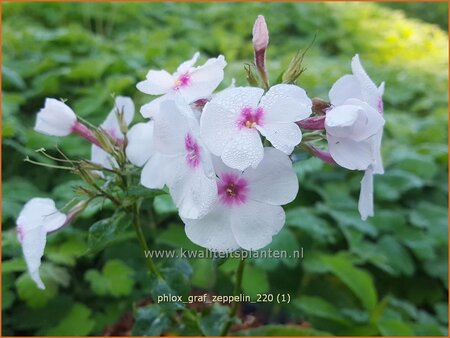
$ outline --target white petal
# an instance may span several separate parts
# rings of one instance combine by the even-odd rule
[[[200,121],[200,133],[203,140],[210,151],[215,155],[220,156],[224,149],[231,139],[235,138],[240,133],[236,123],[238,117],[238,113],[212,101],[205,105]]]
[[[154,152],[153,141],[153,134],[154,122],[150,121],[146,123],[139,123],[135,125],[128,131],[127,135],[128,143],[126,149],[126,154],[129,161],[133,164],[137,166],[142,166],[149,158]]]
[[[47,135],[56,136],[66,136],[70,134],[77,120],[75,113],[64,103],[58,100],[50,98],[46,98],[45,105],[38,113],[34,130]]]
[[[363,100],[373,107],[374,109],[378,110],[378,104],[380,96],[378,89],[374,83],[367,74],[362,66],[360,62],[359,56],[357,53],[353,58],[351,63],[352,71],[359,83],[361,90]]]
[[[233,251],[239,248],[239,246],[234,238],[231,228],[229,210],[217,203],[210,213],[199,219],[193,219],[181,218],[185,224],[185,231],[188,238],[196,244],[216,252],[228,252]]]
[[[295,85],[285,84],[281,84],[271,87],[269,90],[261,99],[260,105],[264,110],[264,123],[295,122],[306,118],[310,116],[312,112],[311,109],[312,103],[306,94],[305,90]]]
[[[169,191],[179,211],[180,216],[184,218],[197,219],[203,217],[209,210],[217,198],[217,187],[216,180],[208,178],[200,168],[193,169],[187,168],[186,169],[183,174],[177,177],[178,178],[169,184]]]
[[[381,143],[383,134],[383,130],[382,130],[376,134],[372,139],[374,150],[375,156],[375,160],[372,166],[373,168],[373,172],[376,174],[383,174],[384,172],[383,161],[381,155]]]
[[[154,145],[156,151],[170,155],[185,153],[185,138],[190,129],[190,122],[197,122],[192,118],[193,121],[189,121],[185,113],[181,112],[181,107],[173,100],[167,100],[162,103],[160,112],[154,116]],[[189,109],[187,105],[185,109]]]
[[[345,101],[350,98],[354,98],[362,100],[363,99],[360,85],[357,79],[354,75],[344,75],[335,82],[329,92],[329,97],[331,105],[338,106],[344,104]]]
[[[382,130],[385,123],[383,116],[375,109],[371,106],[365,102],[361,101],[357,99],[349,99],[344,103],[351,105],[356,105],[360,107],[363,113],[359,117],[357,122],[354,127],[354,130],[352,138],[357,141],[363,140],[368,138],[374,135]]]
[[[173,99],[173,95],[171,92],[170,94],[166,94],[153,100],[148,103],[141,106],[140,111],[141,115],[145,118],[151,118],[156,115],[160,112],[160,107],[162,102],[169,99]]]
[[[231,215],[231,227],[235,238],[239,246],[247,250],[257,250],[266,246],[272,241],[272,237],[280,231],[285,222],[285,215],[283,207],[266,204],[250,200],[238,208],[235,208],[230,211]]]
[[[361,187],[358,205],[358,209],[360,213],[362,220],[366,220],[368,216],[374,216],[373,207],[373,174],[372,167],[369,167],[365,172],[362,180],[361,181]]]
[[[175,83],[175,79],[167,71],[163,70],[156,71],[151,69],[146,76],[146,80],[139,82],[136,86],[138,90],[146,94],[155,95],[161,95],[166,93],[171,90]]]
[[[162,189],[166,185],[173,181],[178,175],[177,170],[178,164],[183,159],[178,156],[165,155],[158,153],[154,153],[148,160],[144,166],[141,173],[141,179],[140,181],[142,185],[150,189]]]
[[[16,223],[22,230],[26,232],[34,228],[42,226],[48,232],[56,230],[62,226],[63,226],[66,220],[66,216],[58,211],[54,201],[48,198],[34,198],[27,202],[21,211],[17,220]]]
[[[117,161],[114,158],[114,157],[109,154],[105,151],[99,147],[95,145],[91,145],[91,162],[101,165],[105,168],[110,169],[114,167],[118,167]]]
[[[194,70],[190,73],[190,81],[189,85],[180,88],[179,91],[188,104],[200,99],[209,97],[221,82],[224,76],[224,72],[223,70],[226,65],[224,58],[221,54],[217,59],[209,59],[206,64]]]
[[[264,90],[260,88],[252,87],[235,87],[233,88],[226,89],[216,94],[211,101],[212,103],[223,106],[225,110],[233,112],[237,115],[241,112],[242,108],[249,107],[256,108],[264,92]]]
[[[302,138],[302,134],[300,129],[298,125],[294,123],[272,123],[270,124],[265,124],[261,127],[258,126],[257,128],[271,143],[274,147],[282,151],[286,154],[291,154],[296,145],[300,143]]]
[[[370,141],[371,140],[358,142],[347,138],[342,138],[327,134],[327,137],[330,153],[333,159],[342,167],[352,170],[366,170],[374,161],[373,147]]]
[[[183,74],[187,72],[194,66],[198,59],[200,55],[200,53],[198,52],[196,52],[191,59],[184,62],[177,68],[177,70],[176,74],[179,75]]]
[[[224,163],[228,166],[242,171],[250,166],[255,167],[260,163],[264,155],[264,151],[260,136],[256,129],[251,129],[243,128],[236,136],[227,143],[221,156]]]
[[[39,270],[41,263],[41,259],[44,253],[46,242],[46,229],[42,226],[38,226],[26,232],[23,237],[22,242],[22,247],[24,256],[27,266],[30,275],[32,279],[40,289],[46,289],[40,277]]]
[[[289,157],[283,153],[273,148],[264,148],[264,157],[256,169],[250,168],[244,171],[243,176],[249,183],[249,199],[274,205],[283,205],[291,202],[295,199],[298,192],[299,186],[297,177],[292,167],[292,163]]]

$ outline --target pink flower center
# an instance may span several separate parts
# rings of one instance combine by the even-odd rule
[[[200,148],[198,144],[191,134],[187,133],[185,137],[186,160],[188,166],[193,169],[197,168],[200,162]]]
[[[248,188],[248,184],[246,180],[236,174],[228,173],[222,176],[217,182],[219,198],[220,202],[229,207],[242,204],[246,202],[247,198]]]
[[[175,90],[179,90],[180,88],[188,86],[190,83],[190,79],[191,81],[190,75],[187,73],[181,74],[175,82],[174,88]]]
[[[238,126],[240,129],[245,127],[250,129],[253,128],[258,125],[262,126],[264,112],[262,108],[258,107],[255,109],[251,107],[245,106],[247,107],[242,108],[239,118],[237,122]]]

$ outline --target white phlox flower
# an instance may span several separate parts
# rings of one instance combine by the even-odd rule
[[[165,100],[178,96],[185,100],[188,104],[190,104],[200,99],[208,98],[222,81],[224,76],[224,69],[227,64],[223,56],[220,55],[216,58],[208,59],[204,65],[193,67],[197,61],[200,54],[196,52],[192,59],[184,62],[178,67],[176,72],[171,74],[164,70],[150,70],[146,76],[146,80],[142,81],[137,84],[137,89],[144,93],[152,95],[163,95],[144,105],[143,104],[140,111],[143,116],[148,118],[153,116],[159,112],[161,103]]]
[[[171,195],[181,215],[185,217],[196,218],[200,217],[207,212],[217,195],[216,179],[212,164],[211,156],[202,143],[199,137],[198,122],[189,106],[182,101],[166,100],[161,105],[161,111],[154,116],[154,120],[136,125],[131,128],[127,136],[129,142],[126,150],[127,156],[132,163],[138,166],[144,166],[141,175],[141,184],[152,189],[161,189],[164,185],[168,186]]]
[[[56,208],[54,201],[48,198],[34,198],[27,202],[21,211],[16,222],[18,238],[22,246],[23,253],[29,273],[32,279],[40,289],[46,289],[40,277],[39,270],[46,243],[47,234],[56,230],[63,226],[66,222],[67,218],[65,214],[59,212]]]
[[[232,168],[243,170],[250,166],[255,168],[263,158],[264,150],[259,132],[268,139],[274,147],[287,154],[291,154],[295,146],[301,142],[302,134],[300,128],[295,122],[310,117],[312,103],[303,89],[294,85],[280,84],[273,86],[266,94],[261,88],[251,87],[239,87],[227,89],[214,96],[211,101],[206,104],[202,113],[200,122],[201,130],[201,135],[208,149],[215,155],[220,157],[226,165]]]
[[[248,250],[256,250],[264,247],[272,241],[272,237],[280,231],[285,222],[285,212],[281,206],[294,200],[298,191],[298,181],[292,167],[292,163],[288,156],[280,151],[273,148],[264,148],[264,158],[256,168],[249,168],[243,172],[228,167],[216,156],[213,164],[218,177],[217,186],[217,198],[209,213],[200,219],[193,219],[182,217],[188,238],[195,243],[213,251],[226,252],[242,248]]]
[[[71,108],[61,101],[51,98],[46,98],[44,107],[38,112],[34,130],[40,133],[52,136],[60,136],[58,137],[66,136],[72,133],[77,121],[77,117]]]
[[[326,113],[325,126],[330,153],[332,157],[340,166],[352,170],[364,170],[365,174],[361,182],[361,191],[358,206],[361,217],[364,221],[368,216],[373,216],[373,174],[380,174],[384,172],[380,149],[384,124],[382,95],[384,91],[384,82],[377,88],[360,63],[359,56],[355,55],[352,60],[351,65],[353,74],[341,77],[332,87],[329,93],[330,102],[333,107]]]

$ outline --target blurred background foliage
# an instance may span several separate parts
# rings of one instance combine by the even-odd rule
[[[182,316],[177,327],[170,320],[166,306],[147,305],[151,287],[136,240],[124,217],[109,219],[114,207],[105,202],[92,205],[73,225],[49,237],[42,272],[47,291],[39,291],[27,276],[13,223],[24,203],[34,196],[52,196],[61,208],[74,197],[71,188],[79,184],[76,177],[63,172],[22,162],[26,156],[39,161],[48,161],[33,150],[43,147],[54,153],[56,144],[72,157],[89,157],[90,145],[75,136],[59,139],[43,136],[32,131],[36,113],[43,105],[45,97],[65,98],[78,114],[96,124],[101,122],[112,107],[111,93],[132,96],[138,107],[150,99],[134,88],[150,68],[173,70],[199,49],[204,59],[223,53],[228,61],[224,88],[235,78],[238,85],[245,85],[243,65],[252,61],[251,29],[257,14],[264,14],[270,28],[269,71],[275,80],[298,50],[304,50],[315,39],[304,60],[306,71],[298,81],[311,97],[327,98],[328,89],[341,76],[350,72],[350,58],[358,52],[366,69],[377,84],[386,81],[385,106],[386,125],[383,152],[386,174],[375,178],[376,216],[363,223],[358,216],[356,203],[362,174],[328,166],[313,158],[298,157],[295,167],[301,184],[298,198],[287,207],[287,225],[274,239],[271,248],[290,250],[304,248],[304,260],[252,260],[244,274],[244,292],[254,297],[259,293],[290,293],[291,304],[262,303],[242,306],[242,324],[234,333],[244,335],[447,335],[448,251],[447,247],[448,79],[447,3],[418,3],[10,3],[2,4],[2,85],[3,185],[2,214],[2,311],[3,335],[71,335],[132,334],[143,335],[173,334],[218,335],[217,326],[229,309],[220,305],[202,307],[196,326]],[[179,287],[185,280],[190,286],[177,292],[188,295],[197,293],[231,294],[236,261],[229,260],[218,268],[212,260],[190,260],[159,262]],[[196,248],[185,236],[183,227],[168,196],[158,196],[153,205],[145,205],[147,212],[155,211],[157,218],[157,232],[151,225],[146,231],[152,248]]]

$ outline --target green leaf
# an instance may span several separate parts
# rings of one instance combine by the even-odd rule
[[[328,222],[316,215],[316,214],[312,208],[300,207],[295,207],[297,208],[290,209],[286,211],[286,225],[293,227],[298,228],[310,235],[314,240],[320,243],[334,243],[335,241],[336,231],[332,228]]]
[[[134,284],[134,271],[123,262],[119,260],[111,260],[106,263],[101,272],[92,269],[87,271],[85,274],[85,279],[89,282],[92,289],[95,293],[101,296],[108,294],[117,297],[128,296],[132,292]]]
[[[192,278],[192,285],[199,288],[208,289],[214,286],[216,279],[216,270],[214,266],[213,260],[209,259],[198,259],[193,261],[192,262],[193,275]]]
[[[119,260],[111,260],[106,263],[103,269],[103,273],[104,277],[108,280],[109,287],[109,291],[111,295],[116,297],[125,296],[129,295],[132,292],[134,284],[134,279],[133,277],[134,271],[124,263]]]
[[[267,274],[268,273],[256,267],[246,264],[243,275],[242,286],[244,293],[252,298],[252,300],[256,300],[257,294],[267,292],[269,289],[269,284]]]
[[[402,194],[412,189],[419,188],[423,186],[424,184],[423,180],[413,174],[403,170],[397,169],[387,171],[384,175],[380,175],[375,178],[374,190],[375,190],[374,194],[377,199],[391,201],[395,201],[399,199]]]
[[[300,326],[288,325],[265,325],[257,328],[239,331],[235,333],[238,336],[331,336],[331,334],[327,332],[317,330],[309,328],[305,328]]]
[[[150,287],[150,291],[154,299],[164,299],[163,296],[182,296],[184,300],[190,293],[190,288],[192,273],[192,267],[184,260],[179,259],[168,262],[160,271],[162,278],[153,278]],[[176,310],[184,308],[185,305],[181,302],[177,301],[164,301],[158,304],[166,310]]]
[[[321,260],[323,264],[347,286],[361,302],[364,307],[370,312],[376,306],[377,300],[377,293],[371,276],[365,271],[356,267],[342,254],[339,254],[334,256],[322,256]]]
[[[135,315],[135,321],[132,330],[132,335],[137,336],[160,336],[165,330],[169,328],[170,322],[168,316],[164,313],[159,305],[154,304],[144,307],[138,308]]]
[[[217,304],[213,304],[211,307],[207,308],[206,313],[203,314],[199,322],[199,325],[202,331],[205,336],[219,336],[223,327],[227,321],[229,317],[230,307]]]
[[[2,263],[2,274],[4,274],[12,272],[21,272],[26,271],[27,267],[25,262],[23,258],[15,258],[10,260],[4,261]]]
[[[177,209],[170,195],[166,194],[168,195],[164,195],[156,196],[153,203],[155,210],[158,214],[168,214],[177,212]]]
[[[95,324],[94,320],[91,318],[92,312],[86,305],[79,303],[75,303],[70,309],[67,314],[55,327],[48,330],[46,334],[50,336],[85,336],[90,334]]]
[[[388,258],[385,263],[392,267],[392,270],[397,274],[403,274],[407,276],[412,276],[415,270],[414,263],[409,253],[394,237],[388,235],[384,235],[378,242],[378,249]]]
[[[92,225],[89,230],[88,241],[89,251],[93,253],[97,252],[101,250],[110,244],[116,241],[120,240],[120,237],[131,224],[131,219],[125,213],[121,212],[112,217],[98,221]]]
[[[67,239],[60,245],[56,246],[56,245],[49,246],[46,252],[46,256],[53,262],[66,265],[71,266],[75,265],[76,259],[86,252],[87,248],[87,244],[80,237],[72,236]]]
[[[411,327],[403,321],[399,320],[391,319],[388,319],[384,320],[380,320],[378,323],[378,328],[383,336],[411,336],[415,335]]]
[[[297,266],[302,258],[302,252],[294,235],[288,228],[283,228],[278,234],[274,236],[272,242],[266,247],[260,250],[257,254],[262,255],[267,254],[271,250],[274,256],[270,257],[262,257],[255,259],[255,264],[265,270],[272,270],[278,266],[281,263],[291,268]]]
[[[17,279],[16,284],[17,292],[20,299],[26,302],[29,307],[34,308],[40,308],[45,306],[49,301],[57,295],[58,289],[56,282],[53,281],[42,276],[42,279],[46,288],[45,290],[42,290],[37,287],[34,281],[31,280],[28,273],[24,273]]]
[[[321,298],[317,297],[307,296],[302,296],[300,299],[296,299],[293,304],[300,309],[310,316],[328,319],[336,322],[343,325],[350,325],[351,323],[345,317],[341,315],[336,307],[330,303]]]

